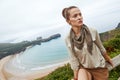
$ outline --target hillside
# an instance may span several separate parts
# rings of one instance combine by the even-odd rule
[[[116,37],[120,37],[120,28],[117,28],[103,33],[100,33],[100,37],[102,41],[102,42],[107,41],[111,39]]]
[[[119,23],[116,28],[116,29],[120,28],[120,23]]]

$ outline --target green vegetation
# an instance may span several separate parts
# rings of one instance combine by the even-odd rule
[[[100,33],[101,40],[104,42],[105,41],[107,41],[113,38],[120,37],[120,28],[112,30],[102,33]]]
[[[66,65],[57,69],[47,76],[40,79],[35,79],[38,80],[71,80],[71,79],[73,76],[73,71],[71,69],[69,64]]]
[[[6,56],[14,54],[19,53],[22,51],[25,51],[26,49],[26,47],[31,46],[33,46],[37,44],[40,45],[40,41],[35,41],[37,40],[33,41],[25,41],[18,43],[0,43],[0,59],[1,59]]]
[[[120,66],[117,67],[110,71],[109,80],[118,80],[118,79],[120,76]]]
[[[118,30],[112,30],[112,35],[111,32],[106,32],[105,34],[103,32],[101,38],[105,40],[102,40],[106,42],[103,42],[103,44],[105,47],[107,51],[111,57],[112,58],[118,55],[119,53],[120,55],[120,29],[116,29]],[[38,79],[35,80],[71,80],[73,77],[73,73],[72,69],[71,69],[69,64],[66,65],[57,69],[48,75],[42,78]],[[117,67],[110,71],[109,80],[117,80],[120,76],[120,66]],[[106,33],[108,37],[109,36],[109,38],[104,39],[105,36],[104,35],[106,35]],[[107,34],[109,33],[109,35]]]
[[[105,47],[111,58],[112,58],[120,54],[120,34],[116,34],[116,36],[112,38],[107,41],[106,40],[103,44]],[[120,64],[119,66],[110,71],[109,80],[117,80],[120,76]],[[119,30],[120,30],[120,29],[119,28]],[[114,34],[114,33],[113,32],[113,34]]]
[[[63,67],[61,67],[57,69],[53,72],[51,73],[47,76],[40,79],[35,79],[38,80],[71,80],[72,76],[73,78],[73,73],[72,69],[71,69],[69,64],[68,64]]]

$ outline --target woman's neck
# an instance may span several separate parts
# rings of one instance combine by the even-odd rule
[[[73,30],[76,36],[80,34],[81,28],[82,26],[78,27],[72,27]]]

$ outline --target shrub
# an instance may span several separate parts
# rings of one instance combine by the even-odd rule
[[[120,38],[115,38],[113,39],[112,39],[108,41],[103,43],[104,46],[108,52],[112,52],[116,50],[114,49],[120,49]]]
[[[72,76],[73,78],[73,73],[72,69],[71,69],[69,64],[66,65],[57,69],[45,77],[44,77],[40,79],[35,79],[38,80],[71,80]]]

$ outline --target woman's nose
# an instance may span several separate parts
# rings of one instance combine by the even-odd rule
[[[78,19],[82,19],[82,16],[78,16]]]

